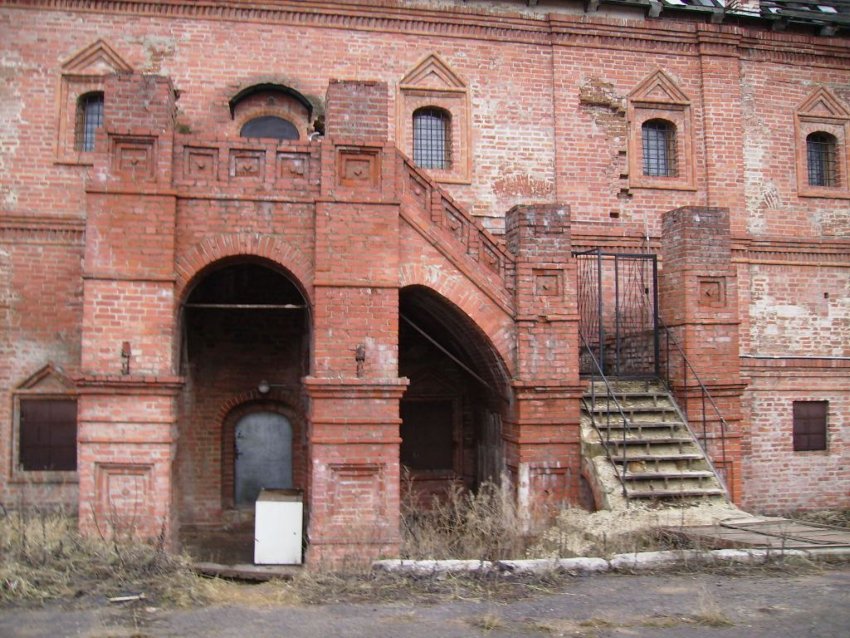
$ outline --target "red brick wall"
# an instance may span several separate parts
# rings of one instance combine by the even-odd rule
[[[12,449],[18,425],[13,407],[13,391],[50,361],[70,377],[78,370],[80,358],[80,331],[82,308],[81,262],[83,249],[81,227],[76,223],[64,229],[45,228],[22,219],[1,218],[0,223],[0,370],[0,468],[0,499],[8,508],[23,504],[57,504],[74,510],[77,496],[76,478],[60,478],[42,475],[36,478],[14,473],[17,460]],[[56,393],[57,385],[48,383],[35,385],[33,392]]]
[[[396,543],[398,437],[397,288],[416,283],[436,289],[481,328],[518,384],[519,406],[504,427],[518,443],[506,454],[529,491],[552,485],[575,497],[577,387],[569,249],[596,246],[629,251],[660,249],[663,213],[683,206],[728,208],[728,238],[719,267],[738,282],[725,290],[741,335],[712,336],[731,379],[743,354],[745,390],[742,411],[728,387],[722,401],[741,425],[744,501],[756,508],[776,502],[764,474],[770,467],[793,483],[788,507],[842,501],[830,478],[847,457],[842,410],[848,394],[842,382],[848,350],[848,193],[814,197],[799,193],[796,109],[820,86],[850,109],[847,37],[829,38],[720,24],[599,14],[581,16],[505,3],[447,8],[430,4],[332,7],[295,15],[251,8],[238,16],[225,4],[200,17],[174,3],[167,17],[70,1],[62,11],[11,2],[0,9],[0,29],[20,36],[4,44],[0,73],[6,79],[0,136],[0,316],[0,399],[10,406],[11,388],[50,361],[87,375],[80,411],[84,435],[79,477],[88,497],[101,504],[149,489],[163,498],[143,519],[152,532],[176,495],[189,520],[212,521],[228,478],[202,485],[200,467],[225,465],[222,428],[232,401],[254,401],[242,376],[258,372],[242,361],[229,379],[192,372],[181,391],[179,304],[210,263],[258,254],[292,276],[311,306],[310,347],[313,405],[299,434],[316,464],[299,472],[315,499],[314,540],[328,556],[341,556],[333,535],[350,523],[354,499],[376,499],[379,549]],[[398,103],[401,79],[431,54],[438,54],[464,87],[469,109],[470,144],[470,177],[440,184],[399,160],[391,143],[407,126]],[[630,94],[660,69],[683,97],[689,143],[679,159],[694,177],[649,187],[631,170]],[[240,90],[259,83],[283,83],[297,90],[328,116],[325,142],[282,144],[241,140],[228,103]],[[512,205],[570,206],[569,239],[557,257],[530,253],[521,272],[501,241],[479,231],[468,212],[500,235]],[[106,124],[91,158],[61,153],[63,100],[63,76],[92,75],[84,86],[102,85],[107,94]],[[787,405],[804,394],[831,400],[830,450],[824,455],[787,455]],[[717,314],[696,310],[692,280],[685,298],[671,285],[664,301],[694,327],[688,345],[699,360],[718,353],[700,344]],[[565,264],[559,305],[541,306],[534,300],[535,286]],[[0,468],[8,478],[13,415],[0,413]],[[124,401],[140,393],[153,398],[128,421]],[[74,55],[100,38],[105,44],[89,66]],[[130,375],[121,375],[122,342],[131,342]],[[107,449],[98,437],[112,426],[123,437]],[[334,422],[344,410],[363,420],[356,428]],[[194,457],[173,440],[179,432],[199,447]],[[156,443],[126,440],[133,428],[156,437]],[[51,490],[57,501],[73,502],[74,487]],[[355,348],[366,345],[366,359],[358,377]],[[195,400],[205,404],[188,421],[180,418]],[[297,413],[301,392],[280,399]],[[326,486],[342,476],[341,502]],[[24,493],[4,478],[4,498]],[[282,71],[267,65],[269,59],[288,61]],[[179,453],[176,484],[169,462]],[[223,400],[208,406],[206,389]],[[557,439],[557,460],[545,451]],[[442,79],[431,77],[434,91],[445,87]],[[283,367],[295,379],[296,364]]]

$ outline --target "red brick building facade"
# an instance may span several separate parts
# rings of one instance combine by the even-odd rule
[[[580,441],[580,277],[575,251],[657,255],[659,308],[726,419],[724,474],[734,501],[765,513],[850,505],[850,32],[844,12],[809,18],[747,2],[735,11],[639,2],[336,2],[12,0],[0,2],[0,317],[0,502],[13,507],[47,503],[79,508],[81,526],[114,525],[174,538],[181,527],[226,525],[242,521],[262,480],[304,491],[309,560],[397,552],[402,465],[425,495],[455,481],[471,487],[505,472],[525,512],[553,503],[586,501]]]

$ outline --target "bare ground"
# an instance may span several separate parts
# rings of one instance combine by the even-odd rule
[[[298,597],[277,582],[258,585],[213,583],[221,603],[187,609],[165,609],[148,600],[121,606],[96,598],[48,604],[38,608],[8,608],[0,610],[0,636],[82,636],[90,638],[168,636],[240,637],[285,636],[294,638],[336,636],[346,637],[449,638],[464,636],[569,636],[599,638],[624,636],[665,638],[670,637],[827,638],[848,636],[850,620],[850,565],[838,566],[748,570],[743,573],[672,573],[645,575],[606,574],[589,577],[566,577],[540,583],[502,579],[499,583],[421,580],[415,583],[399,581],[394,589],[371,588],[369,595],[350,591],[340,580],[339,596],[326,595],[324,604],[305,603],[311,596]]]

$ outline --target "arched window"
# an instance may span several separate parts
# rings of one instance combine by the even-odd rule
[[[666,120],[654,119],[642,123],[643,174],[648,176],[665,177],[677,177],[676,149],[676,126]]]
[[[807,136],[806,141],[808,176],[808,183],[812,186],[823,186],[830,187],[839,185],[839,179],[837,155],[837,149],[838,145],[836,137],[828,133],[822,132],[814,132]]]
[[[272,138],[280,140],[295,140],[299,139],[299,134],[297,129],[294,124],[287,120],[276,116],[267,115],[258,117],[250,120],[244,124],[240,132],[241,137],[254,138]]]
[[[451,146],[450,142],[451,118],[449,112],[439,108],[431,107],[424,107],[413,112],[413,158],[416,165],[423,168],[436,169],[449,169],[451,165]]]
[[[104,97],[103,92],[91,92],[83,95],[79,98],[77,105],[75,143],[77,151],[89,152],[94,150],[96,130],[103,125]]]

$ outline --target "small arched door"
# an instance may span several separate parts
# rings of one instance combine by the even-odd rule
[[[292,487],[292,428],[288,419],[282,415],[274,412],[255,412],[242,418],[237,422],[235,430],[235,500],[237,508],[253,506],[262,488],[288,489]]]

